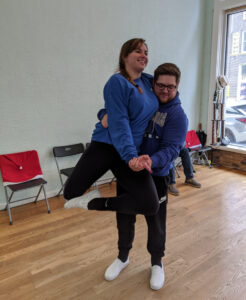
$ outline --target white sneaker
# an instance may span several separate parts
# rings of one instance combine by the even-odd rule
[[[95,198],[99,198],[101,197],[100,192],[96,189],[97,190],[92,190],[92,191],[86,194],[79,197],[74,198],[66,202],[64,206],[65,209],[76,208],[80,208],[88,210],[88,204],[91,200]]]
[[[123,269],[129,264],[129,258],[127,258],[126,262],[122,262],[118,257],[117,259],[115,259],[113,263],[106,269],[104,276],[106,280],[111,281],[118,277],[118,276]]]
[[[161,289],[164,284],[165,278],[164,269],[163,264],[161,268],[159,265],[155,265],[151,267],[151,272],[150,285],[151,289],[156,290],[157,290]]]

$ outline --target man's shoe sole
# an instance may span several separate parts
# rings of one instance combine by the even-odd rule
[[[196,188],[201,188],[201,186],[197,186],[190,183],[185,182],[186,185],[189,185]]]

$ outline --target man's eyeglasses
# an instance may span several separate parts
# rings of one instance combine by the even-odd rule
[[[155,82],[155,85],[159,88],[157,89],[164,90],[166,87],[168,91],[174,91],[175,90],[177,86],[173,85],[165,85],[161,83]]]

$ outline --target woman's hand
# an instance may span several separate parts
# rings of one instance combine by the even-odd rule
[[[138,158],[135,157],[131,159],[128,164],[131,169],[136,172],[140,171],[144,169],[142,165],[139,163]]]
[[[107,114],[105,114],[102,119],[101,122],[101,123],[104,128],[108,128],[108,121]]]
[[[145,169],[151,173],[152,175],[151,165],[152,167],[152,161],[149,155],[142,155],[137,158],[135,157],[129,161],[129,166],[133,171],[138,172],[144,169]]]

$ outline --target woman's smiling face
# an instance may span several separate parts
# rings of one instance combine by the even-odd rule
[[[148,50],[145,44],[143,43],[141,44],[139,44],[137,48],[131,52],[128,56],[124,58],[125,66],[126,66],[126,70],[131,70],[131,71],[139,73],[143,71],[147,65],[148,61]]]

